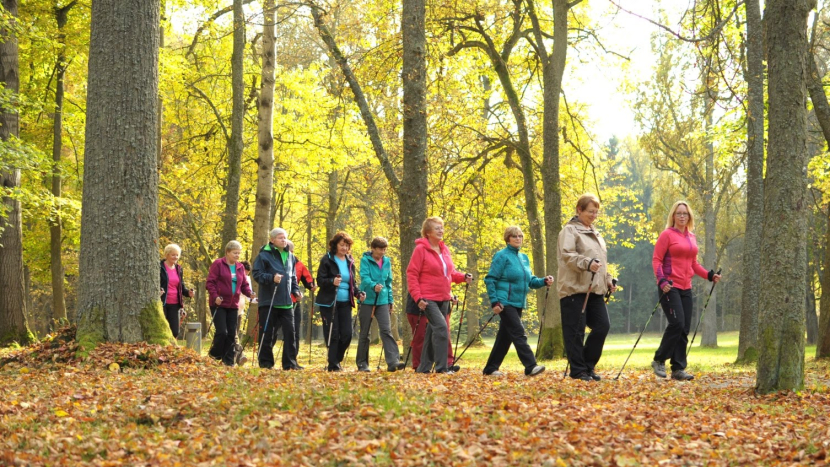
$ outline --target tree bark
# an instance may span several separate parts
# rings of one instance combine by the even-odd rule
[[[245,26],[242,0],[233,0],[233,48],[231,61],[232,93],[231,136],[228,149],[228,166],[225,201],[225,209],[223,217],[222,244],[218,251],[223,253],[225,244],[237,238],[237,225],[240,187],[241,179],[241,160],[244,147],[243,138],[243,129],[245,108],[244,103],[245,94],[244,75]]]
[[[810,69],[807,60],[807,15],[816,2],[809,0],[769,0],[766,5],[766,18],[769,76],[769,138],[764,206],[764,222],[761,246],[761,280],[764,285],[760,294],[760,303],[764,304],[759,317],[759,358],[757,366],[756,392],[767,393],[779,390],[800,390],[804,384],[805,310],[806,281],[791,279],[802,277],[806,268],[806,211],[811,208],[806,198],[806,99],[805,78]]]
[[[706,134],[705,148],[706,152],[703,200],[704,242],[703,266],[707,268],[716,268],[716,225],[717,219],[714,202],[715,185],[714,176],[714,158],[715,150],[711,135],[713,128],[713,114],[716,103],[716,81],[712,75],[711,64],[707,63],[703,71],[704,83],[705,114],[704,118]],[[700,309],[703,316],[701,339],[701,347],[717,348],[717,289],[705,288],[710,295],[704,299],[708,309]]]
[[[482,310],[480,301],[478,287],[479,281],[477,277],[470,285],[465,297],[459,297],[463,300],[467,299],[466,309],[464,318],[466,322],[467,330],[467,335],[463,345],[482,345],[483,341],[480,335],[476,336],[481,325],[480,319],[481,317],[480,310]],[[478,238],[475,234],[471,240],[471,245],[467,251],[467,262],[466,267],[469,272],[478,272],[478,253],[476,247]]]
[[[2,197],[5,218],[0,210],[0,292],[0,346],[14,341],[24,345],[34,340],[26,320],[26,291],[24,285],[24,272],[22,252],[22,222],[20,201],[9,197]],[[19,91],[19,65],[18,40],[13,31],[18,13],[18,0],[3,0],[3,7],[13,19],[13,22],[0,30],[0,82],[7,91],[16,95]],[[4,143],[19,136],[19,115],[16,108],[0,108],[0,138]],[[12,168],[8,171],[0,170],[0,189],[10,191],[19,188],[21,180],[21,172],[19,168]]]
[[[748,91],[747,96],[747,200],[742,269],[742,292],[738,356],[737,361],[749,363],[757,361],[757,342],[760,284],[758,277],[761,259],[758,247],[761,241],[761,233],[763,224],[764,198],[763,176],[764,158],[764,72],[763,27],[759,0],[746,0],[746,30],[747,40],[746,51],[747,71],[746,78]]]
[[[143,341],[162,344],[175,343],[163,314],[159,293],[158,268],[158,233],[157,110],[158,88],[159,2],[150,0],[123,1],[99,0],[92,5],[86,124],[86,140],[81,232],[80,272],[78,308],[79,322],[77,337],[82,352],[88,352],[100,341],[133,342]]]

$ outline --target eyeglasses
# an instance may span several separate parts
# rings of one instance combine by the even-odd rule
[[[520,234],[516,235],[515,233],[514,235],[510,235],[511,238],[524,238],[524,236]]]
[[[676,211],[675,216],[680,217],[690,217],[690,214],[686,212],[677,212]]]

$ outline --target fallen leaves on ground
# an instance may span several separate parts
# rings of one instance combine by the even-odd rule
[[[113,360],[52,361],[50,356],[37,365],[28,359],[13,360],[0,369],[0,465],[368,465],[621,465],[811,465],[827,463],[830,444],[830,389],[826,386],[827,364],[810,363],[807,390],[757,397],[751,370],[733,370],[701,375],[691,383],[657,379],[644,371],[629,371],[618,381],[608,378],[596,384],[562,378],[560,371],[550,371],[532,379],[512,370],[503,378],[486,377],[469,368],[456,375],[417,375],[411,372],[327,373],[318,367],[296,372],[227,367],[194,356],[147,367],[121,366],[121,371],[110,371],[107,364],[134,353],[135,346],[121,346],[120,351],[105,347],[100,355]],[[166,347],[147,358],[166,358]]]

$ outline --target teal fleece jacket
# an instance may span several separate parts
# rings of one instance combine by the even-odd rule
[[[521,308],[526,308],[526,297],[529,289],[538,289],[545,285],[544,278],[538,278],[531,273],[528,257],[516,248],[509,245],[494,255],[488,273],[484,279],[491,305],[499,304]]]
[[[377,305],[393,304],[392,283],[392,266],[389,257],[384,256],[382,270],[378,265],[377,261],[375,261],[370,252],[364,252],[360,264],[360,290],[365,292],[366,296],[363,304],[375,305],[376,294],[373,288],[380,283],[383,287],[377,298]]]

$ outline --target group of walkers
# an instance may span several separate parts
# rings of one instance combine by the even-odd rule
[[[279,328],[283,335],[282,369],[303,370],[298,361],[301,293],[299,283],[317,294],[314,305],[320,310],[327,353],[327,371],[343,371],[342,363],[352,342],[352,313],[357,301],[360,330],[355,361],[358,371],[370,372],[369,351],[371,323],[376,320],[387,370],[391,372],[405,369],[411,352],[413,369],[419,373],[453,373],[459,371],[450,338],[450,313],[457,300],[452,294],[452,284],[471,283],[474,275],[457,271],[443,239],[445,225],[439,216],[425,219],[406,271],[408,290],[404,306],[413,337],[405,361],[391,331],[391,315],[393,311],[392,264],[386,253],[388,240],[376,236],[360,259],[359,278],[351,252],[353,241],[346,232],[337,232],[328,243],[328,251],[320,260],[315,281],[303,263],[294,254],[287,232],[279,227],[270,232],[269,242],[258,251],[250,276],[259,284],[257,363],[262,369],[276,366],[273,350]],[[605,303],[617,287],[607,268],[607,247],[595,224],[600,212],[600,200],[590,193],[579,197],[574,214],[558,235],[558,293],[560,302],[564,344],[571,378],[586,381],[602,380],[596,370],[611,323]],[[657,239],[652,262],[662,309],[669,323],[651,365],[656,376],[667,378],[665,360],[671,361],[671,378],[684,381],[694,379],[686,370],[686,347],[691,324],[692,302],[691,281],[694,274],[716,283],[722,276],[698,264],[693,214],[688,202],[677,201],[669,212],[665,229]],[[495,254],[484,280],[493,314],[501,317],[494,345],[482,373],[502,377],[500,367],[512,343],[528,377],[538,375],[546,369],[537,363],[521,321],[529,290],[552,286],[554,276],[536,277],[531,271],[528,256],[521,252],[524,236],[519,226],[509,226],[504,232],[505,247]],[[241,321],[240,301],[242,294],[257,303],[240,256],[242,249],[240,242],[232,241],[225,246],[225,256],[212,262],[206,283],[215,331],[209,355],[229,366],[240,364],[243,348],[238,344],[237,331]],[[183,296],[194,296],[193,289],[185,289],[181,267],[177,263],[181,250],[177,245],[167,245],[160,266],[161,292],[165,315],[175,336],[179,333]]]

